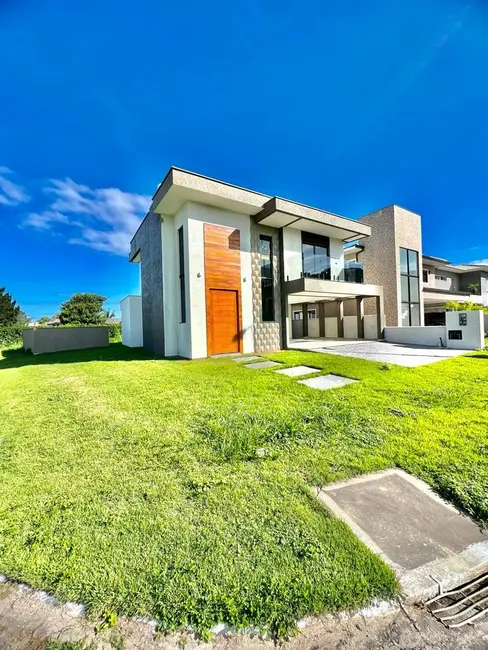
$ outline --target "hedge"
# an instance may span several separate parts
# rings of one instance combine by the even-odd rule
[[[0,326],[0,348],[17,347],[22,345],[23,341],[23,335],[22,333],[26,326],[17,324],[19,325],[4,326]]]
[[[21,347],[23,344],[23,331],[26,327],[23,325],[14,325],[12,326],[0,326],[0,349],[12,347]],[[121,323],[111,323],[107,325],[109,332],[109,337],[111,341],[121,341]],[[79,325],[66,325],[64,326],[57,326],[60,327],[79,327]]]

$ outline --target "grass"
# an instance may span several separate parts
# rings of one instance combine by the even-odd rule
[[[290,365],[305,364],[362,381],[339,390],[318,392],[268,370],[251,372],[229,359],[188,362],[157,360],[114,344],[106,349],[32,357],[17,351],[4,352],[0,370],[0,573],[48,590],[61,599],[82,601],[95,616],[109,610],[124,615],[142,614],[158,618],[164,631],[190,625],[203,633],[220,620],[240,628],[256,626],[280,637],[293,629],[294,621],[307,614],[351,608],[397,592],[394,574],[356,539],[349,529],[316,504],[307,487],[398,465],[418,476],[480,520],[488,524],[488,353],[482,352],[415,369],[386,366],[357,359],[303,352],[282,352],[266,356]]]

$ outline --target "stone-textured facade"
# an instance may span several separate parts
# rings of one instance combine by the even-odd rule
[[[360,221],[372,226],[372,235],[362,240],[359,244],[364,247],[364,251],[359,254],[359,261],[364,264],[365,272],[365,282],[383,286],[385,321],[386,326],[396,326],[401,325],[401,288],[400,265],[400,247],[417,251],[419,255],[419,285],[422,286],[422,275],[421,262],[422,256],[421,219],[419,215],[395,205],[391,205],[360,218]],[[365,314],[374,313],[373,301],[366,301],[365,306]],[[420,292],[420,321],[423,325],[423,310],[422,292]]]
[[[253,311],[253,323],[255,352],[268,352],[281,349],[282,345],[282,314],[281,299],[279,231],[277,229],[259,225],[252,221],[251,226],[251,244]],[[259,248],[261,235],[266,235],[272,238],[274,297],[275,320],[271,322],[263,322],[262,317],[261,282],[261,270]]]
[[[143,221],[131,243],[132,254],[139,250],[140,258],[142,305],[143,337],[144,347],[159,356],[165,356],[164,327],[164,296],[163,277],[161,218],[157,213],[149,213]]]

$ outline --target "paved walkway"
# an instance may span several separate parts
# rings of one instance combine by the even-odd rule
[[[466,354],[464,350],[454,350],[437,347],[425,347],[395,344],[379,341],[339,341],[323,339],[298,339],[290,342],[290,349],[304,350],[337,355],[351,357],[409,367],[415,367],[429,364]]]

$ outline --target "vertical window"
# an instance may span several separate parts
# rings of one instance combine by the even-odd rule
[[[428,283],[429,281],[429,274],[428,270],[423,270],[423,281],[424,283]]]
[[[186,306],[185,283],[185,269],[184,246],[184,238],[183,227],[178,228],[178,239],[179,261],[179,270],[180,292],[180,323],[186,323]]]
[[[418,252],[400,247],[400,265],[402,316],[402,326],[420,326],[420,300],[419,273]]]
[[[265,322],[275,320],[274,309],[273,271],[273,262],[272,239],[268,236],[260,236],[260,258],[261,280],[262,319]]]

